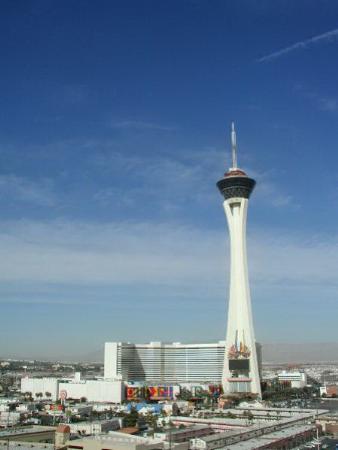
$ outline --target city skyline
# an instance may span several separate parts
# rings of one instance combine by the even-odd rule
[[[316,1],[236,2],[174,1],[167,4],[150,1],[101,2],[96,7],[91,2],[49,1],[2,2],[0,52],[4,68],[0,88],[2,103],[0,122],[0,246],[1,252],[0,283],[0,355],[38,357],[85,354],[101,349],[106,341],[148,342],[152,340],[192,342],[224,339],[229,262],[229,251],[221,202],[214,187],[219,175],[230,167],[229,123],[235,121],[238,133],[239,165],[257,181],[248,222],[248,251],[251,291],[257,340],[261,342],[336,342],[338,241],[337,226],[337,137],[338,93],[336,84],[338,35],[336,20],[338,5],[325,0],[319,9]]]

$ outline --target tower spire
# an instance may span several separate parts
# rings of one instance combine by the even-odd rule
[[[234,122],[232,122],[231,131],[231,139],[232,157],[232,169],[237,169],[237,153],[236,134]]]

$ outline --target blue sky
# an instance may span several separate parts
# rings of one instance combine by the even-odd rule
[[[333,1],[205,1],[201,0],[133,1],[5,0],[1,2],[0,27],[1,84],[0,133],[0,356],[79,357],[101,349],[106,340],[147,341],[151,340],[210,341],[224,338],[228,274],[228,237],[221,199],[215,185],[229,165],[229,130],[232,119],[236,122],[240,165],[258,181],[250,203],[248,230],[249,264],[257,338],[263,342],[287,342],[336,341],[338,242],[337,224],[338,62],[338,4]]]

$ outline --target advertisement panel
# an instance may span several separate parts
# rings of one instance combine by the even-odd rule
[[[140,387],[132,386],[128,386],[126,389],[126,399],[129,401],[134,401],[143,399],[150,400],[161,400],[165,399],[174,400],[174,386],[153,385],[155,386]]]
[[[135,400],[139,400],[144,398],[144,391],[143,387],[127,387],[126,390],[126,396],[127,400],[131,401]]]
[[[150,400],[165,399],[173,399],[174,397],[174,393],[173,386],[149,386],[148,389],[148,397]]]
[[[63,406],[60,404],[49,404],[51,405],[46,405],[45,409],[47,410],[54,411],[61,411],[63,410]]]
[[[222,385],[209,385],[209,390],[210,394],[211,394],[216,398],[220,396],[223,392],[223,390]]]
[[[191,391],[193,398],[202,398],[205,394],[205,388],[202,386],[192,386],[191,389]]]
[[[67,391],[65,390],[60,390],[59,397],[62,401],[65,401],[67,398]]]

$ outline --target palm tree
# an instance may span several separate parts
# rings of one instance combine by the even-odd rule
[[[31,395],[31,393],[27,391],[23,393],[24,400],[27,401],[28,401],[28,399]]]

